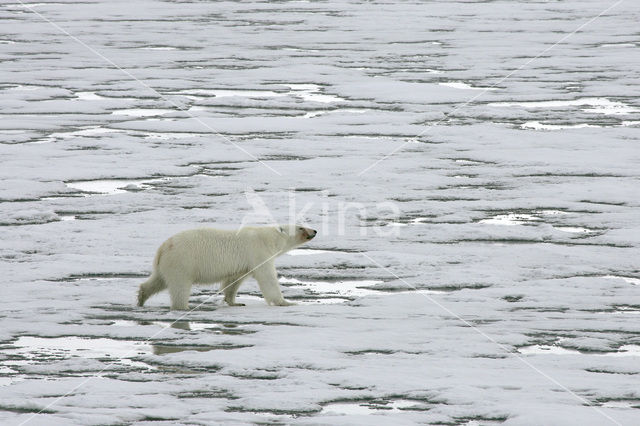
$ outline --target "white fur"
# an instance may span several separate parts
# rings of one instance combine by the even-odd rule
[[[235,296],[242,281],[249,276],[253,276],[258,283],[264,298],[269,305],[285,306],[294,304],[285,300],[281,293],[274,263],[276,257],[311,239],[316,234],[315,230],[294,225],[286,225],[271,227],[245,227],[238,230],[222,230],[211,228],[203,228],[185,231],[174,235],[162,244],[156,254],[151,277],[144,283],[140,285],[137,304],[141,307],[150,296],[168,287],[171,299],[171,309],[187,310],[192,284],[208,284],[222,282],[221,289],[225,295],[225,301],[232,306],[242,305],[235,302]]]

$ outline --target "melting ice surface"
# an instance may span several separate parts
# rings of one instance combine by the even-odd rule
[[[43,138],[29,143],[36,144],[51,143],[60,140],[67,140],[79,137],[85,137],[96,138],[107,134],[118,133],[123,133],[123,130],[115,129],[99,126],[87,126],[78,130],[65,132],[54,132]]]
[[[334,253],[336,252],[331,250],[313,249],[295,249],[287,252],[288,255],[297,256],[302,256],[313,255],[329,253]]]
[[[369,415],[382,412],[390,412],[399,411],[403,409],[407,410],[413,408],[420,410],[426,409],[425,408],[424,404],[415,401],[399,399],[377,403],[359,401],[347,402],[337,402],[326,404],[323,408],[323,413],[331,415]]]
[[[307,298],[302,297],[302,302],[307,301],[311,303],[341,303],[348,299],[373,295],[389,294],[387,290],[379,290],[372,286],[385,282],[380,280],[349,280],[327,281],[299,280],[301,279],[282,277],[278,280],[291,289],[301,290],[313,297]],[[416,294],[440,294],[444,291],[419,289],[408,287],[393,292],[393,294],[410,292]]]
[[[560,346],[550,345],[533,345],[531,346],[526,346],[518,348],[518,352],[525,355],[545,354],[560,355],[583,355],[583,352],[573,349],[568,349]],[[593,353],[592,356],[617,357],[640,356],[640,345],[624,345],[619,348],[618,351],[613,352]]]
[[[19,355],[33,362],[52,357],[63,359],[71,357],[77,357],[95,359],[108,358],[114,362],[134,367],[152,368],[147,364],[130,359],[151,352],[151,346],[142,342],[127,340],[120,340],[104,338],[87,338],[74,336],[54,337],[21,336],[11,345],[15,348],[6,350],[7,354]]]
[[[550,217],[564,215],[568,215],[568,212],[557,210],[540,210],[530,214],[522,213],[513,213],[501,214],[485,219],[480,220],[478,223],[507,226],[526,225],[533,225],[542,223]],[[563,232],[575,234],[589,234],[595,232],[592,230],[587,228],[576,226],[553,226],[553,228]]]
[[[31,85],[25,85],[19,84],[11,87],[7,88],[7,90],[24,91],[31,91],[45,88],[45,86]]]
[[[494,217],[487,219],[480,220],[479,223],[484,223],[489,224],[511,226],[524,224],[532,222],[538,221],[541,219],[536,216],[528,214],[521,214],[509,213],[511,214],[498,215]]]
[[[363,415],[374,414],[382,410],[385,412],[390,411],[398,411],[402,408],[410,408],[419,405],[416,401],[410,401],[402,399],[397,399],[386,403],[378,404],[365,403],[356,401],[352,402],[335,402],[325,405],[322,411],[328,414],[348,414]]]
[[[131,327],[152,326],[162,328],[171,328],[189,331],[211,331],[217,334],[241,334],[243,325],[234,324],[196,321],[183,319],[158,321],[128,320],[130,319],[116,319],[112,321],[111,326],[118,327]]]
[[[101,100],[106,99],[105,97],[98,95],[94,92],[76,92],[75,94],[79,100]]]
[[[603,407],[612,408],[619,408],[626,409],[638,406],[639,405],[637,400],[630,400],[626,401],[622,400],[617,400],[615,401],[609,401],[602,404]]]
[[[293,284],[293,287],[324,295],[337,295],[347,297],[357,297],[380,293],[372,289],[362,287],[370,286],[384,282],[377,280],[366,280],[350,281],[346,280],[333,282],[321,281],[305,281],[292,278],[281,277],[280,282],[288,284]]]
[[[83,181],[67,182],[66,185],[71,188],[90,193],[105,194],[115,194],[127,192],[126,187],[134,187],[140,189],[147,187],[151,183],[160,182],[166,179],[164,178],[160,178],[158,179],[133,179],[129,180],[123,179],[107,179]]]
[[[177,139],[183,139],[188,138],[197,137],[198,135],[194,133],[182,132],[154,132],[148,131],[146,132],[140,132],[144,137],[146,139],[168,140]]]
[[[619,279],[631,284],[636,285],[640,285],[640,278],[629,277],[613,275],[606,275],[602,278],[609,279]]]
[[[528,121],[519,126],[524,129],[545,130],[558,130],[573,129],[592,128],[601,127],[584,123],[563,125],[545,124],[538,121]]]
[[[478,90],[489,91],[498,90],[497,88],[493,87],[475,87],[463,82],[443,82],[438,84],[440,84],[440,85],[458,89],[473,90]]]
[[[314,84],[283,84],[284,86],[289,87],[289,91],[260,90],[248,89],[189,89],[171,92],[169,94],[185,95],[194,99],[213,97],[219,98],[230,97],[263,98],[273,98],[289,96],[297,97],[307,101],[322,103],[331,103],[345,100],[335,95],[321,93],[321,86]]]
[[[320,93],[320,86],[313,84],[290,84],[288,85],[292,90],[292,94],[303,99],[303,100],[324,103],[329,103],[342,101],[343,99],[334,95]]]
[[[560,230],[564,232],[580,234],[587,234],[592,232],[594,232],[586,228],[570,226],[558,226],[553,228]]]
[[[329,114],[338,113],[344,113],[363,114],[368,112],[370,110],[364,109],[337,108],[339,109],[326,110],[324,111],[313,111],[306,113],[301,117],[306,118],[312,118],[318,116]]]
[[[580,98],[573,100],[559,100],[537,101],[509,102],[497,102],[489,103],[488,106],[499,107],[519,107],[536,109],[537,108],[543,108],[554,109],[578,106],[588,106],[582,111],[593,113],[612,115],[619,115],[640,112],[640,109],[627,105],[621,102],[612,101],[606,98]]]
[[[287,92],[279,92],[267,90],[237,89],[186,89],[170,93],[172,94],[185,95],[190,95],[194,97],[239,97],[257,98],[274,97],[279,97],[286,96]]]

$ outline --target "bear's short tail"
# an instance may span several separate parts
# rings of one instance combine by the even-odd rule
[[[166,285],[164,281],[155,271],[148,280],[140,285],[138,293],[138,306],[142,307],[147,299],[153,295],[165,289]]]

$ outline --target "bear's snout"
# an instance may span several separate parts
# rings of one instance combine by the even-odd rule
[[[317,235],[317,231],[312,229],[306,228],[305,227],[305,231],[307,239],[307,240],[311,240],[312,239]]]

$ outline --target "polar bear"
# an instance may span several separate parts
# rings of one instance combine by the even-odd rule
[[[192,284],[207,284],[221,282],[221,289],[224,293],[224,300],[231,306],[244,306],[235,302],[236,294],[243,280],[250,276],[255,278],[267,303],[271,305],[286,306],[294,304],[285,300],[281,293],[274,263],[275,258],[315,237],[318,231],[297,225],[282,225],[266,227],[244,227],[238,230],[223,230],[211,228],[203,228],[184,231],[172,236],[161,245],[155,256],[152,275],[147,281],[140,285],[138,296],[138,306],[142,306],[149,297],[167,288],[170,294],[172,310],[187,310]]]

